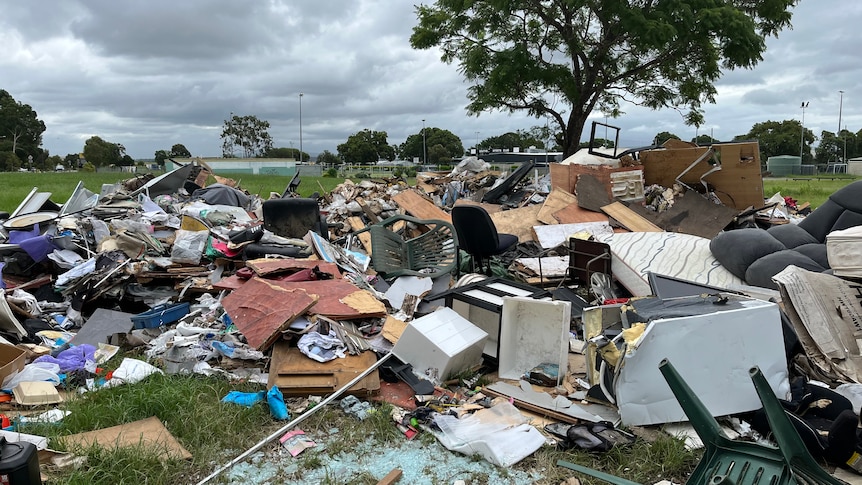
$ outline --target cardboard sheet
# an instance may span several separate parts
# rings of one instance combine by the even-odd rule
[[[157,417],[151,417],[146,419],[125,424],[83,433],[66,436],[62,438],[69,446],[78,446],[86,448],[95,444],[105,448],[133,446],[142,446],[148,449],[164,450],[165,458],[171,456],[181,459],[191,459],[192,455],[174,438]]]
[[[778,283],[786,310],[808,357],[819,369],[834,379],[860,383],[862,378],[862,353],[857,339],[862,338],[862,285],[830,275],[808,271],[794,266],[789,266],[772,278]]]

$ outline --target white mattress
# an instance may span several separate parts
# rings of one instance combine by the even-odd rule
[[[743,285],[744,281],[732,274],[715,259],[709,249],[709,239],[687,234],[670,232],[633,232],[631,233],[617,233],[597,237],[599,241],[609,244],[612,255],[612,271],[615,278],[635,296],[647,296],[651,294],[647,278],[648,272],[674,277],[721,288],[729,288],[736,285]]]

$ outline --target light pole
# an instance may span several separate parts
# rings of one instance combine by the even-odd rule
[[[804,121],[805,109],[809,106],[809,102],[804,101],[801,103],[802,115],[801,128],[800,151],[800,162],[804,161],[803,160],[804,146]]]
[[[302,126],[302,100],[303,94],[301,91],[299,94],[299,132],[300,150],[299,159],[300,157],[300,163],[304,162],[303,161],[303,149]]]
[[[423,126],[422,130],[423,146],[423,165],[427,165],[427,157],[426,144],[425,123],[425,119],[422,119]]]
[[[479,156],[479,136],[480,132],[478,131],[475,132],[476,136],[475,154],[478,159]]]

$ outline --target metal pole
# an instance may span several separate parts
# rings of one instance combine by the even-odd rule
[[[805,110],[808,106],[808,102],[803,101],[801,104],[802,112],[801,130],[800,145],[800,161],[803,162],[804,146],[804,120]]]
[[[423,165],[427,165],[427,154],[426,145],[425,124],[425,119],[422,119],[423,127],[422,131],[423,145]]]
[[[321,401],[318,405],[304,413],[267,437],[202,480],[196,485],[203,485],[229,468],[240,462],[270,442],[278,438],[288,430],[297,425],[308,417],[312,415],[316,410],[320,409],[351,388],[376,369],[386,361],[393,354],[387,353],[374,364],[328,397]]]
[[[476,147],[475,145],[476,151],[475,149],[476,153],[475,154],[478,159],[479,156],[479,146],[478,148],[479,142],[479,136],[480,132],[478,131],[476,131]]]
[[[299,130],[300,152],[300,163],[304,162],[303,161],[303,148],[302,125],[302,99],[303,95],[302,91],[299,95]]]

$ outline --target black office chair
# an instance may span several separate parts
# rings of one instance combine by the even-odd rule
[[[328,226],[325,219],[321,214],[317,200],[310,198],[280,198],[263,201],[262,208],[264,227],[276,235],[288,238],[303,238],[310,229],[328,239]]]
[[[504,253],[517,244],[518,240],[517,236],[510,234],[498,233],[495,225],[487,211],[483,207],[476,205],[457,205],[452,210],[451,214],[458,240],[459,249],[463,250],[471,256],[471,268],[475,271],[477,261],[478,263],[479,271],[491,275],[491,266],[490,261],[491,257]],[[460,259],[457,267],[460,269]]]

